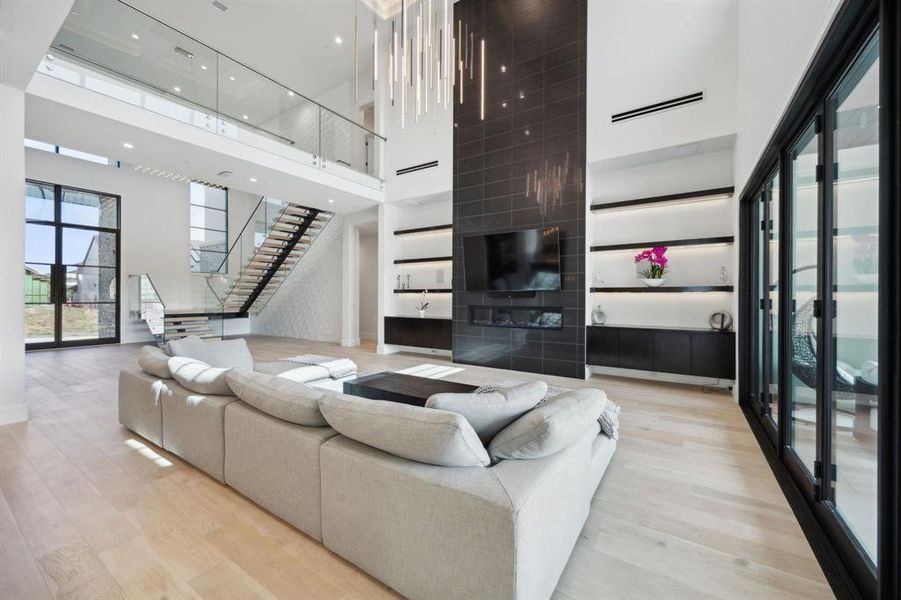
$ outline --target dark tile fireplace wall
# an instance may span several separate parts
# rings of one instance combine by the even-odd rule
[[[454,5],[455,25],[458,20],[473,34],[473,78],[464,80],[462,105],[456,90],[454,106],[453,235],[453,358],[457,362],[579,378],[585,377],[585,208],[584,175],[586,136],[586,0],[462,0]],[[462,240],[465,236],[553,226],[560,227],[562,264],[562,291],[540,292],[533,297],[506,299],[464,290]],[[472,306],[562,307],[564,328],[536,330],[479,326],[469,323]],[[559,204],[543,213],[533,194],[526,195],[527,172],[562,166],[569,157],[569,175]],[[485,120],[480,120],[480,40],[485,38]]]

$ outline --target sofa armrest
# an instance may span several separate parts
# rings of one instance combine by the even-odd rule
[[[589,513],[594,489],[591,483],[600,479],[591,473],[594,442],[599,436],[599,425],[595,421],[577,441],[564,450],[543,458],[530,460],[503,460],[491,468],[509,496],[515,515],[515,543],[516,547],[515,580],[516,596],[524,598],[550,598],[563,571]]]

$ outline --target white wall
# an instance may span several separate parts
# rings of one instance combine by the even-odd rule
[[[763,0],[752,2],[740,2],[738,6],[737,51],[737,137],[735,151],[735,192],[740,193],[796,88],[830,23],[839,4],[838,0],[821,0],[801,2],[790,2],[779,0]]]
[[[24,92],[0,83],[0,174],[0,425],[28,419],[28,412],[24,389],[24,283],[23,274],[24,252],[24,185],[25,173],[23,140],[24,136]]]
[[[82,188],[121,196],[120,317],[122,342],[127,343],[152,339],[143,324],[129,321],[130,298],[136,293],[128,278],[131,274],[148,273],[168,310],[183,308],[196,308],[204,306],[207,298],[204,275],[189,273],[190,230],[189,225],[189,185],[138,173],[126,165],[119,169],[38,150],[25,149],[25,176],[30,179]],[[230,216],[229,220],[230,236],[236,236],[256,202],[257,196],[234,190],[229,193]]]
[[[359,337],[364,340],[376,340],[378,330],[378,308],[377,304],[378,290],[378,236],[374,233],[369,235],[361,235],[359,239],[359,293],[360,297],[359,310]]]
[[[589,164],[599,160],[735,133],[736,67],[735,37],[737,12],[735,1],[698,2],[692,1],[590,0],[588,5],[587,88],[587,160]],[[616,124],[610,122],[611,115],[699,91],[705,91],[705,100],[700,103]]]
[[[383,316],[418,316],[417,305],[421,296],[417,294],[394,294],[399,277],[405,285],[409,274],[409,288],[437,290],[451,288],[452,263],[448,262],[413,263],[396,265],[392,262],[397,259],[420,258],[452,255],[452,231],[446,230],[399,236],[392,235],[395,230],[450,224],[452,220],[452,207],[450,195],[443,195],[423,201],[405,201],[385,205],[379,222],[381,245],[379,250],[385,276],[381,291],[383,295]],[[429,293],[428,316],[438,318],[450,318],[452,313],[452,295],[448,293]]]
[[[251,331],[255,334],[288,337],[336,343],[340,342],[342,330],[343,268],[343,217],[336,215],[326,226],[307,252],[260,314],[251,318]]]
[[[727,187],[732,184],[732,137],[656,151],[596,164],[589,175],[592,205],[688,191]],[[733,206],[737,200],[729,196],[697,202],[678,202],[607,211],[590,212],[588,218],[588,235],[591,245],[615,244],[648,241],[728,236],[734,235]],[[722,292],[678,294],[678,302],[673,294],[635,293],[596,293],[589,296],[590,307],[602,306],[610,325],[707,328],[709,313],[726,310],[735,315],[735,294]],[[718,244],[701,246],[671,247],[668,252],[670,267],[666,285],[681,286],[704,285],[735,285],[737,269],[737,246]],[[633,257],[640,249],[590,253],[586,277],[589,287],[628,287],[641,285]],[[721,280],[720,269],[726,267],[726,281]],[[585,316],[590,321],[591,309]]]

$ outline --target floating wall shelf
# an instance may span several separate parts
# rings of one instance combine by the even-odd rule
[[[686,239],[643,242],[633,242],[629,243],[591,246],[591,252],[613,251],[630,249],[649,248],[660,246],[672,247],[681,246],[694,246],[718,244],[730,244],[734,243],[734,236],[721,236],[715,237]]]
[[[734,187],[723,187],[697,191],[622,201],[591,205],[591,211],[599,211],[641,206],[676,201],[702,199],[734,194]]]
[[[732,292],[735,288],[730,285],[718,285],[716,286],[672,286],[650,287],[646,286],[626,287],[591,287],[591,293],[668,293],[691,292]]]
[[[453,291],[451,289],[443,288],[437,289],[395,289],[393,293],[420,293],[424,292],[440,294],[441,293],[450,293]]]
[[[441,262],[448,262],[452,261],[452,256],[445,256],[441,257],[426,257],[422,258],[400,259],[394,260],[394,264],[409,264],[418,263]]]
[[[416,228],[397,230],[394,231],[394,235],[396,236],[420,233],[444,231],[445,230],[452,230],[452,224],[448,224],[444,225],[440,225]]]

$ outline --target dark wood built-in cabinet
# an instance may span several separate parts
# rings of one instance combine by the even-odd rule
[[[735,379],[735,333],[718,331],[606,326],[589,326],[587,334],[587,363],[591,365],[727,379]]]
[[[390,344],[422,348],[429,348],[447,350],[451,350],[452,330],[452,323],[451,319],[406,317],[385,317],[384,321],[385,329],[385,343]]]

